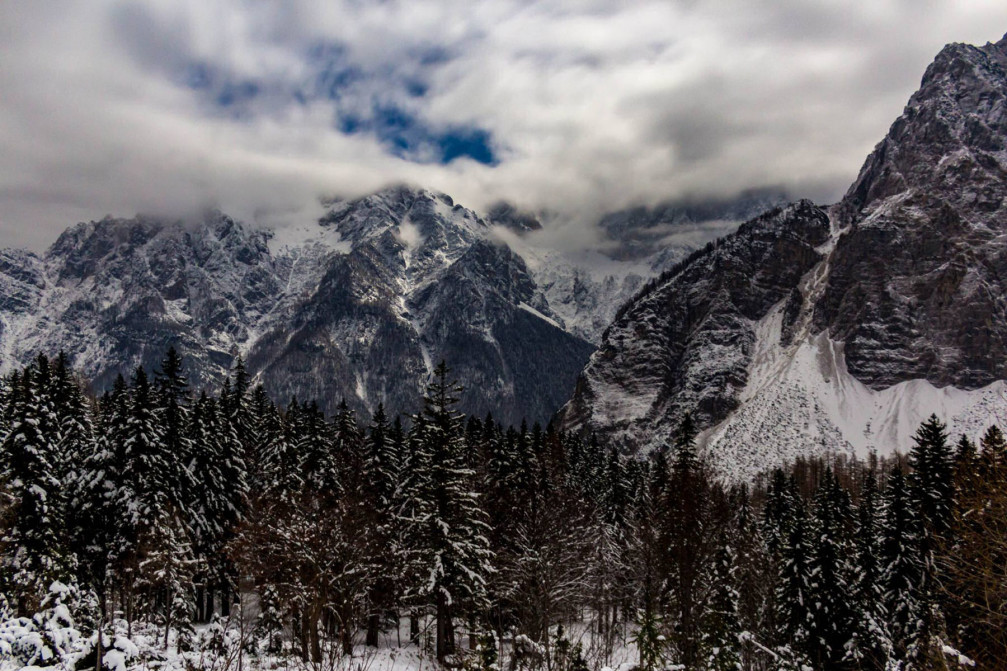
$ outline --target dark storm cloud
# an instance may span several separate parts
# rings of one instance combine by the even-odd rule
[[[444,190],[466,204],[481,206],[501,198],[559,213],[570,224],[555,231],[556,244],[581,244],[597,233],[583,227],[599,210],[688,196],[725,195],[748,188],[774,184],[822,200],[837,198],[901,109],[934,54],[948,41],[986,42],[1007,31],[1007,7],[1001,2],[946,3],[893,0],[859,3],[804,0],[571,2],[502,0],[417,2],[211,2],[188,0],[0,3],[0,245],[25,244],[40,247],[73,220],[142,211],[180,214],[212,203],[240,217],[274,223],[315,216],[320,194],[358,194],[398,180]]]

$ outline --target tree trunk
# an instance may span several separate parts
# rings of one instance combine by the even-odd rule
[[[340,627],[340,640],[343,654],[348,657],[351,657],[353,653],[353,629],[350,625],[350,619],[345,617]]]
[[[450,606],[442,592],[438,592],[436,600],[436,655],[438,660],[442,665],[447,657],[455,653],[455,646],[453,625]]]
[[[196,594],[195,598],[196,606],[196,622],[204,622],[204,607],[205,609],[204,601],[205,597],[204,593],[205,589],[205,585],[201,582],[196,584]]]
[[[169,641],[169,637],[171,622],[171,593],[169,589],[166,594],[165,622],[164,641],[164,648],[167,652]]]
[[[368,618],[365,645],[371,647],[378,647],[378,640],[380,624],[380,615],[377,613],[371,613]]]
[[[410,641],[415,645],[419,646],[420,642],[420,632],[419,619],[415,613],[410,613]]]
[[[231,591],[229,582],[225,579],[221,587],[221,613],[222,617],[226,618],[230,617],[231,605]]]
[[[104,595],[101,596],[101,605],[96,626],[96,662],[95,671],[102,671],[103,659],[103,644],[104,608]]]
[[[320,616],[316,608],[311,618],[308,618],[308,624],[309,626],[308,635],[310,643],[311,659],[314,664],[320,665],[322,661],[322,656],[320,644]]]
[[[204,614],[205,618],[204,622],[207,623],[211,622],[214,614],[214,607],[215,593],[213,585],[211,583],[207,582],[205,593],[205,607]]]

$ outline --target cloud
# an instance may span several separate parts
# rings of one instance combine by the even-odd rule
[[[597,240],[597,232],[585,226],[604,210],[689,196],[723,195],[770,184],[823,201],[838,198],[915,88],[928,62],[946,41],[985,43],[1007,31],[1007,7],[1000,2],[953,3],[882,0],[866,5],[808,0],[565,2],[519,0],[247,3],[240,0],[153,0],[149,2],[37,0],[0,6],[0,245],[44,246],[76,220],[143,212],[181,214],[213,204],[243,219],[273,224],[316,216],[319,195],[358,195],[392,182],[407,181],[445,191],[467,206],[482,207],[501,199],[558,213],[563,244]]]

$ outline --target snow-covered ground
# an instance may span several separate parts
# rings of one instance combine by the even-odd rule
[[[377,648],[364,645],[363,631],[355,635],[353,655],[344,655],[336,638],[322,639],[322,663],[303,661],[288,629],[273,640],[283,642],[270,653],[267,636],[257,629],[256,599],[249,596],[245,613],[237,606],[228,618],[217,617],[212,623],[196,625],[179,652],[179,634],[173,628],[166,639],[163,625],[136,621],[130,626],[121,618],[106,626],[102,646],[104,667],[116,671],[160,671],[310,669],[317,671],[426,671],[441,668],[433,654],[435,622],[429,617],[421,618],[419,644],[410,642],[410,619],[401,617],[397,625],[380,633]],[[94,668],[96,635],[85,636],[77,629],[69,608],[77,591],[55,582],[49,596],[57,598],[32,618],[16,618],[0,610],[0,671],[31,670],[46,668]],[[639,656],[632,638],[633,626],[620,626],[605,647],[595,633],[589,613],[581,619],[563,623],[563,636],[573,646],[579,645],[591,671],[629,671]],[[522,636],[499,640],[497,669],[538,669],[539,663],[512,665],[514,646],[540,656],[546,649]],[[456,622],[458,651],[455,662],[477,659],[476,644],[462,622]],[[552,646],[557,639],[558,627],[551,628],[548,645]]]

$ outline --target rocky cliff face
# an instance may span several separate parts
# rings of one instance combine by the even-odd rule
[[[13,250],[0,253],[0,344],[5,368],[26,361],[39,351],[67,350],[73,363],[103,389],[121,372],[128,374],[138,365],[155,368],[168,345],[178,346],[187,357],[194,387],[218,385],[238,354],[244,354],[250,371],[277,398],[319,399],[330,412],[342,398],[365,414],[382,402],[393,412],[417,409],[430,369],[444,358],[466,389],[461,406],[472,413],[492,409],[502,422],[546,421],[567,397],[593,346],[561,329],[521,257],[493,239],[487,223],[446,196],[407,188],[395,188],[355,201],[330,203],[326,216],[316,224],[275,233],[252,230],[217,212],[195,222],[170,222],[144,218],[94,222],[69,228],[43,256]]]
[[[853,376],[877,390],[911,378],[924,378],[936,385],[976,388],[1007,377],[1007,101],[1007,39],[981,48],[958,44],[946,46],[927,70],[920,89],[869,158],[838,209],[838,224],[847,231],[838,241],[831,261],[828,285],[814,312],[815,327],[846,343],[846,361]]]
[[[1007,38],[980,48],[951,44],[938,55],[904,112],[866,162],[844,199],[827,212],[805,202],[751,222],[713,248],[696,256],[627,303],[578,381],[575,396],[560,414],[566,428],[596,430],[629,449],[644,449],[666,440],[686,410],[706,429],[702,437],[715,461],[744,474],[807,450],[855,451],[905,449],[917,421],[934,410],[943,412],[955,431],[975,431],[1007,407],[1002,380],[1007,379],[1007,202]]]
[[[630,449],[664,437],[666,429],[688,410],[703,427],[723,420],[738,404],[737,392],[745,386],[755,338],[755,324],[775,305],[789,298],[803,275],[823,258],[816,248],[828,240],[830,231],[827,213],[806,200],[784,208],[772,211],[743,225],[737,232],[705,248],[656,279],[630,302],[607,330],[602,343],[579,380],[574,396],[561,415],[567,428],[599,431],[614,442]]]

